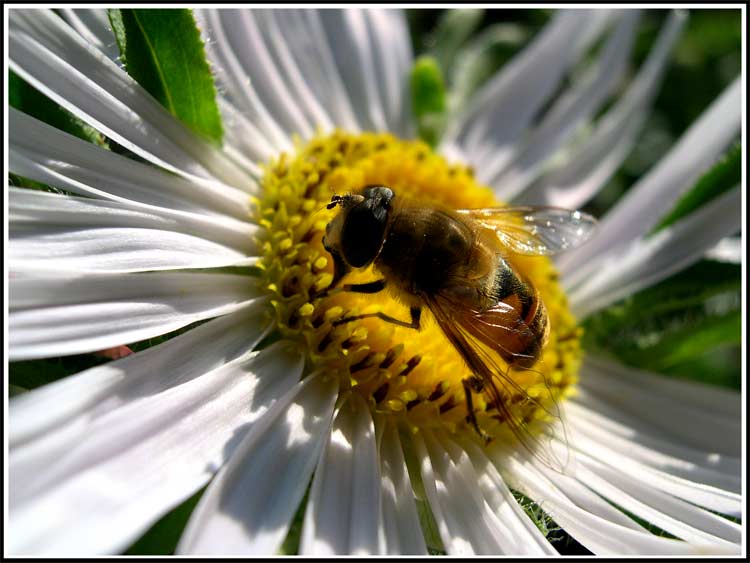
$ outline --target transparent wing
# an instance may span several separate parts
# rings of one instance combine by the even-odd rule
[[[585,241],[592,234],[597,222],[595,218],[583,212],[553,207],[522,206],[475,209],[464,209],[456,211],[461,215],[467,216],[489,229],[494,231],[501,242],[514,253],[525,255],[552,255],[574,247]]]
[[[558,435],[551,426],[541,433],[530,430],[526,422],[513,414],[507,402],[509,396],[516,395],[537,406],[559,421],[564,430],[564,424],[555,404],[553,413],[542,406],[519,385],[499,363],[497,352],[502,346],[497,337],[498,329],[506,330],[509,335],[524,328],[513,326],[507,320],[507,316],[499,308],[484,312],[466,310],[447,296],[438,294],[426,297],[426,304],[447,338],[462,357],[470,371],[485,383],[484,392],[487,396],[489,404],[505,422],[510,430],[527,451],[547,466],[561,472],[568,463],[567,440],[563,431],[563,436]],[[563,460],[552,450],[550,443],[553,436],[565,446],[565,456]]]

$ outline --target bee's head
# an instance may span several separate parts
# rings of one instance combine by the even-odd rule
[[[342,259],[349,267],[362,268],[373,262],[382,248],[394,193],[389,187],[374,185],[365,187],[360,194],[334,195],[327,207],[331,209],[339,205],[342,211],[327,225],[323,243],[326,250],[336,258]]]

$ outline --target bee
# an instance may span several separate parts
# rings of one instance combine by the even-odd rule
[[[327,224],[323,245],[333,258],[334,274],[329,290],[376,293],[390,287],[410,309],[410,321],[400,320],[380,312],[341,318],[336,324],[372,317],[400,326],[419,330],[422,309],[426,307],[433,315],[442,331],[464,360],[471,374],[462,380],[467,404],[467,421],[486,442],[491,439],[477,424],[472,394],[485,393],[518,438],[525,443],[522,424],[513,420],[505,397],[495,383],[496,379],[523,392],[493,359],[494,352],[512,369],[529,369],[537,362],[548,340],[550,323],[545,305],[531,282],[513,267],[513,255],[537,256],[554,254],[578,244],[588,238],[596,223],[594,218],[582,212],[550,207],[507,207],[453,210],[436,206],[426,206],[398,197],[390,187],[371,184],[355,194],[333,195],[327,209],[340,208],[340,212]],[[383,277],[367,283],[338,285],[347,272],[371,266]]]

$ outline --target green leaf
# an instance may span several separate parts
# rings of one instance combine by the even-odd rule
[[[585,320],[584,344],[588,348],[613,355],[625,363],[634,366],[720,385],[738,388],[740,372],[737,353],[741,342],[741,269],[739,265],[705,260],[655,286],[642,291]]]
[[[54,102],[11,70],[8,77],[8,99],[11,106],[56,128],[84,140],[106,148],[107,144],[105,138],[94,129]]]
[[[221,142],[223,131],[216,99],[216,87],[205,56],[204,47],[196,23],[189,9],[111,9],[108,14],[120,51],[122,60],[128,73],[169,111],[198,134],[217,144]]]
[[[741,144],[737,143],[728,150],[710,170],[703,175],[691,189],[680,198],[674,207],[651,232],[656,232],[672,224],[696,210],[709,201],[741,183],[741,169],[742,157]]]
[[[189,518],[205,490],[205,487],[199,491],[158,520],[147,532],[125,551],[125,555],[170,555],[174,553]],[[139,502],[135,498],[133,502]]]
[[[430,41],[434,44],[431,53],[437,61],[442,71],[447,75],[451,75],[453,61],[457,51],[469,38],[479,26],[484,15],[484,10],[478,9],[454,9],[443,11]]]
[[[447,109],[445,84],[441,70],[436,60],[432,57],[424,56],[416,60],[412,69],[410,80],[411,84],[412,102],[413,111],[417,121],[419,136],[433,148],[439,139],[444,127]]]
[[[460,108],[468,101],[472,94],[512,57],[528,38],[528,31],[523,27],[516,24],[504,23],[490,26],[484,30],[464,48],[457,53],[455,67],[452,77],[450,99],[452,108]]]

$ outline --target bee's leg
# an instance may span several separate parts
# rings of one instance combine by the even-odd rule
[[[410,310],[411,318],[411,322],[408,322],[397,319],[381,312],[354,316],[342,318],[332,324],[336,326],[357,320],[375,317],[387,322],[407,328],[419,330],[420,329],[421,307],[411,307]]]
[[[343,292],[352,292],[369,294],[378,293],[384,289],[386,285],[385,279],[379,279],[374,281],[358,284],[347,284],[337,287],[332,283],[328,288],[311,296],[313,298],[323,298]]]
[[[472,392],[481,393],[484,388],[484,380],[473,375],[462,379],[466,400],[467,412],[466,419],[472,426],[477,433],[484,441],[487,445],[492,439],[492,437],[485,433],[479,426],[474,409],[473,402]]]

